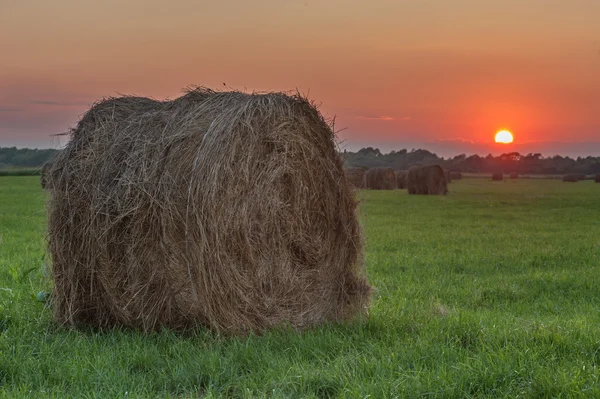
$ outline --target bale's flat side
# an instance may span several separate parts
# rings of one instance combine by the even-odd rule
[[[406,189],[407,185],[407,171],[396,171],[395,174],[396,174],[397,188],[400,189]]]
[[[346,176],[350,184],[352,184],[355,188],[360,189],[365,189],[365,169],[356,167],[352,167],[350,168],[346,168],[345,171]]]
[[[492,181],[502,181],[503,179],[503,174],[501,173],[493,173],[492,176]]]
[[[451,176],[452,180],[461,180],[462,178],[462,173],[460,172],[451,172]]]
[[[396,188],[397,184],[396,180],[396,176],[392,168],[385,168],[379,167],[377,168],[372,168],[367,171],[365,177],[365,182],[366,188],[370,189],[381,190],[392,190]]]
[[[595,177],[595,183],[600,183],[600,174],[596,174]]]
[[[430,165],[426,166],[416,166],[409,169],[407,177],[407,187],[409,194],[426,195],[446,195],[448,192],[447,184],[444,170],[438,165]]]
[[[54,283],[54,313],[57,321],[70,325],[88,324],[97,327],[125,326],[150,331],[165,327],[178,329],[201,325],[226,334],[240,334],[277,327],[286,324],[300,330],[327,321],[342,321],[365,315],[371,291],[364,274],[362,235],[356,213],[357,205],[335,146],[335,135],[314,106],[303,98],[277,93],[265,94],[223,93],[195,90],[182,98],[166,102],[143,99],[112,99],[96,104],[77,125],[66,148],[57,157],[50,175],[53,189],[49,203],[48,236]]]

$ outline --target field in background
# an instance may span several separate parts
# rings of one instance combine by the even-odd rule
[[[369,319],[366,325],[326,326],[300,334],[285,330],[242,339],[224,339],[201,330],[180,334],[164,331],[146,336],[132,331],[69,331],[53,325],[50,311],[34,298],[39,291],[50,288],[44,278],[46,260],[44,250],[44,196],[37,177],[0,177],[0,397],[253,397],[457,397],[600,397],[600,288],[600,185],[587,180],[573,184],[547,179],[529,179],[492,182],[485,179],[466,179],[451,183],[448,197],[407,196],[406,191],[361,191],[361,214],[367,241],[366,261],[370,280],[376,288]]]

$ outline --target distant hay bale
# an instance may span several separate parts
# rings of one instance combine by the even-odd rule
[[[452,178],[451,173],[449,170],[445,169],[444,168],[444,172],[446,180],[447,183],[451,183],[452,182]]]
[[[519,177],[519,176],[517,172],[511,172],[509,175],[510,179],[518,179]]]
[[[462,178],[462,173],[460,172],[451,172],[450,175],[452,180],[461,180]]]
[[[367,171],[365,177],[365,184],[366,188],[370,189],[381,190],[394,190],[397,186],[396,176],[392,168],[379,167],[375,167],[377,168],[372,168]]]
[[[492,176],[492,181],[502,181],[503,179],[503,174],[501,173],[493,173]]]
[[[251,94],[236,92],[214,92],[200,87],[173,101],[162,102],[136,97],[111,98],[93,105],[71,133],[71,140],[56,158],[50,174],[52,190],[48,205],[48,238],[54,284],[54,316],[59,323],[100,327],[124,326],[149,331],[165,328],[181,329],[201,325],[225,334],[247,334],[287,325],[300,330],[328,321],[345,321],[366,314],[371,289],[364,275],[362,235],[357,217],[357,204],[336,150],[334,133],[315,107],[304,98],[281,93]]]
[[[577,182],[581,180],[579,175],[575,174],[566,174],[568,175],[564,175],[562,181],[565,182]]]
[[[426,195],[446,195],[448,192],[447,184],[444,171],[439,165],[430,165],[426,166],[415,166],[410,168],[407,175],[407,188],[409,194]]]
[[[396,176],[397,188],[400,189],[406,189],[407,184],[406,180],[407,176],[407,171],[402,170],[404,171],[397,171],[395,172]]]
[[[595,180],[594,178],[595,183],[600,183],[600,174],[596,174],[595,176]]]
[[[353,185],[356,189],[361,189],[365,188],[365,169],[358,167],[351,167],[344,170],[349,183]]]

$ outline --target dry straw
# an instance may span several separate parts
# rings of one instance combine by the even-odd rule
[[[367,171],[365,177],[365,182],[366,188],[370,189],[381,190],[392,190],[397,188],[396,176],[392,168],[380,167],[375,167],[377,168],[372,168]]]
[[[409,194],[426,195],[446,195],[448,191],[445,173],[441,166],[437,165],[430,165],[426,166],[415,166],[410,168],[407,175],[407,188]]]
[[[334,132],[315,107],[304,97],[279,93],[256,94],[217,92],[197,87],[176,100],[163,102],[137,97],[110,98],[96,103],[73,129],[70,142],[56,158],[50,176],[53,189],[49,205],[48,237],[54,283],[54,316],[60,323],[100,327],[123,326],[150,331],[165,327],[177,329],[201,325],[225,334],[243,334],[287,325],[300,330],[323,322],[348,320],[366,314],[371,289],[364,275],[362,235],[356,214],[357,206],[336,149]]]
[[[345,172],[348,180],[355,188],[360,189],[365,188],[365,169],[358,167],[345,168]]]

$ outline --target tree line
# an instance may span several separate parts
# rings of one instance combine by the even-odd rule
[[[438,164],[451,171],[474,173],[491,173],[498,172],[507,173],[516,172],[522,174],[559,174],[576,173],[593,174],[600,173],[600,157],[581,157],[573,158],[557,155],[550,157],[544,157],[539,153],[531,153],[524,155],[517,152],[511,152],[496,156],[489,154],[485,156],[461,154],[453,157],[444,158],[424,149],[391,151],[385,154],[376,148],[368,147],[355,152],[345,151],[341,153],[345,167],[390,167],[396,170],[404,170],[416,165]],[[38,168],[55,157],[60,150],[54,149],[19,149],[15,147],[0,147],[0,168],[14,167],[33,168]]]
[[[473,173],[510,173],[515,172],[521,174],[568,174],[572,173],[593,174],[600,173],[600,157],[581,157],[573,158],[557,155],[550,157],[543,157],[541,153],[531,153],[524,155],[517,152],[510,152],[495,156],[489,154],[485,156],[461,154],[453,157],[446,158],[440,157],[428,150],[420,149],[409,151],[405,149],[384,154],[377,148],[368,147],[355,152],[344,151],[342,155],[345,167],[362,167],[366,168],[379,167],[390,167],[396,170],[406,170],[412,166],[421,165],[438,164],[451,171]]]
[[[59,151],[55,149],[27,149],[29,148],[20,149],[13,147],[0,147],[0,168],[16,167],[27,168],[39,168],[45,163],[53,158]]]

